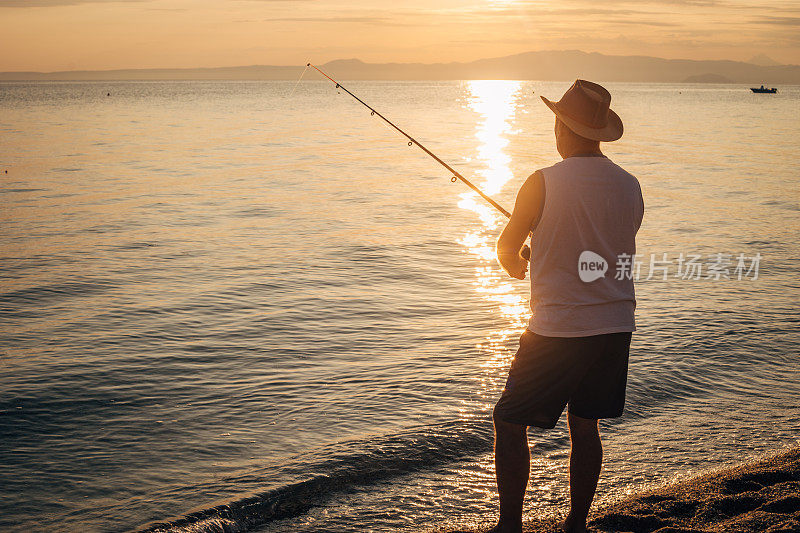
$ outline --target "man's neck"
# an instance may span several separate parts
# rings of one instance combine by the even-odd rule
[[[601,152],[599,144],[594,146],[590,145],[588,146],[584,145],[576,146],[566,150],[562,156],[565,160],[570,157],[602,157],[605,155]]]

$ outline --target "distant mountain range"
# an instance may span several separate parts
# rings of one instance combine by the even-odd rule
[[[800,65],[780,65],[761,53],[747,62],[720,60],[675,60],[644,56],[616,56],[578,51],[539,51],[462,63],[366,63],[357,59],[335,60],[320,67],[342,80],[433,80],[478,79],[571,80],[578,78],[605,81],[685,83],[737,83],[757,85],[800,84]],[[0,80],[203,80],[296,80],[305,66],[278,66],[254,65],[235,67],[173,69],[137,69],[121,70],[42,72],[0,72]]]

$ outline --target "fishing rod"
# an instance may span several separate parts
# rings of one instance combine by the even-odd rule
[[[405,137],[408,139],[408,146],[416,145],[436,161],[448,170],[452,174],[451,181],[455,182],[459,179],[509,219],[512,214],[504,208],[490,197],[484,193],[475,185],[432,152],[426,147],[376,110],[324,72],[316,66],[309,62],[305,68],[312,67],[329,80],[334,83],[337,89],[342,89],[360,103],[370,110],[372,117],[376,115]],[[526,260],[530,258],[530,252],[526,245],[522,253]]]
[[[342,89],[359,102],[370,110],[372,115],[376,115],[383,120],[408,139],[408,147],[415,144],[427,154],[447,169],[453,176],[450,181],[454,182],[460,180],[477,193],[494,207],[510,219],[511,213],[504,208],[487,195],[483,193],[480,189],[433,153],[427,148],[396,125],[347,89],[313,64],[308,63],[306,67],[312,67],[336,85],[337,89]]]

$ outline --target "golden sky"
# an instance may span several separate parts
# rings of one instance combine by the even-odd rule
[[[320,64],[332,59],[357,58],[371,62],[416,62],[467,61],[528,51],[574,49],[618,55],[648,55],[670,58],[747,60],[761,52],[782,63],[800,64],[800,0],[751,1],[729,0],[613,0],[507,1],[426,0],[349,0],[0,0],[0,71],[232,66],[258,64],[300,65],[310,60]]]

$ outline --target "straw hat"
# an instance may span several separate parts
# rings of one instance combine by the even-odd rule
[[[589,81],[578,79],[564,94],[558,102],[553,102],[542,96],[543,101],[570,130],[583,137],[598,141],[613,141],[619,139],[623,133],[623,125],[619,116],[609,108],[611,99],[610,93],[600,85]]]

